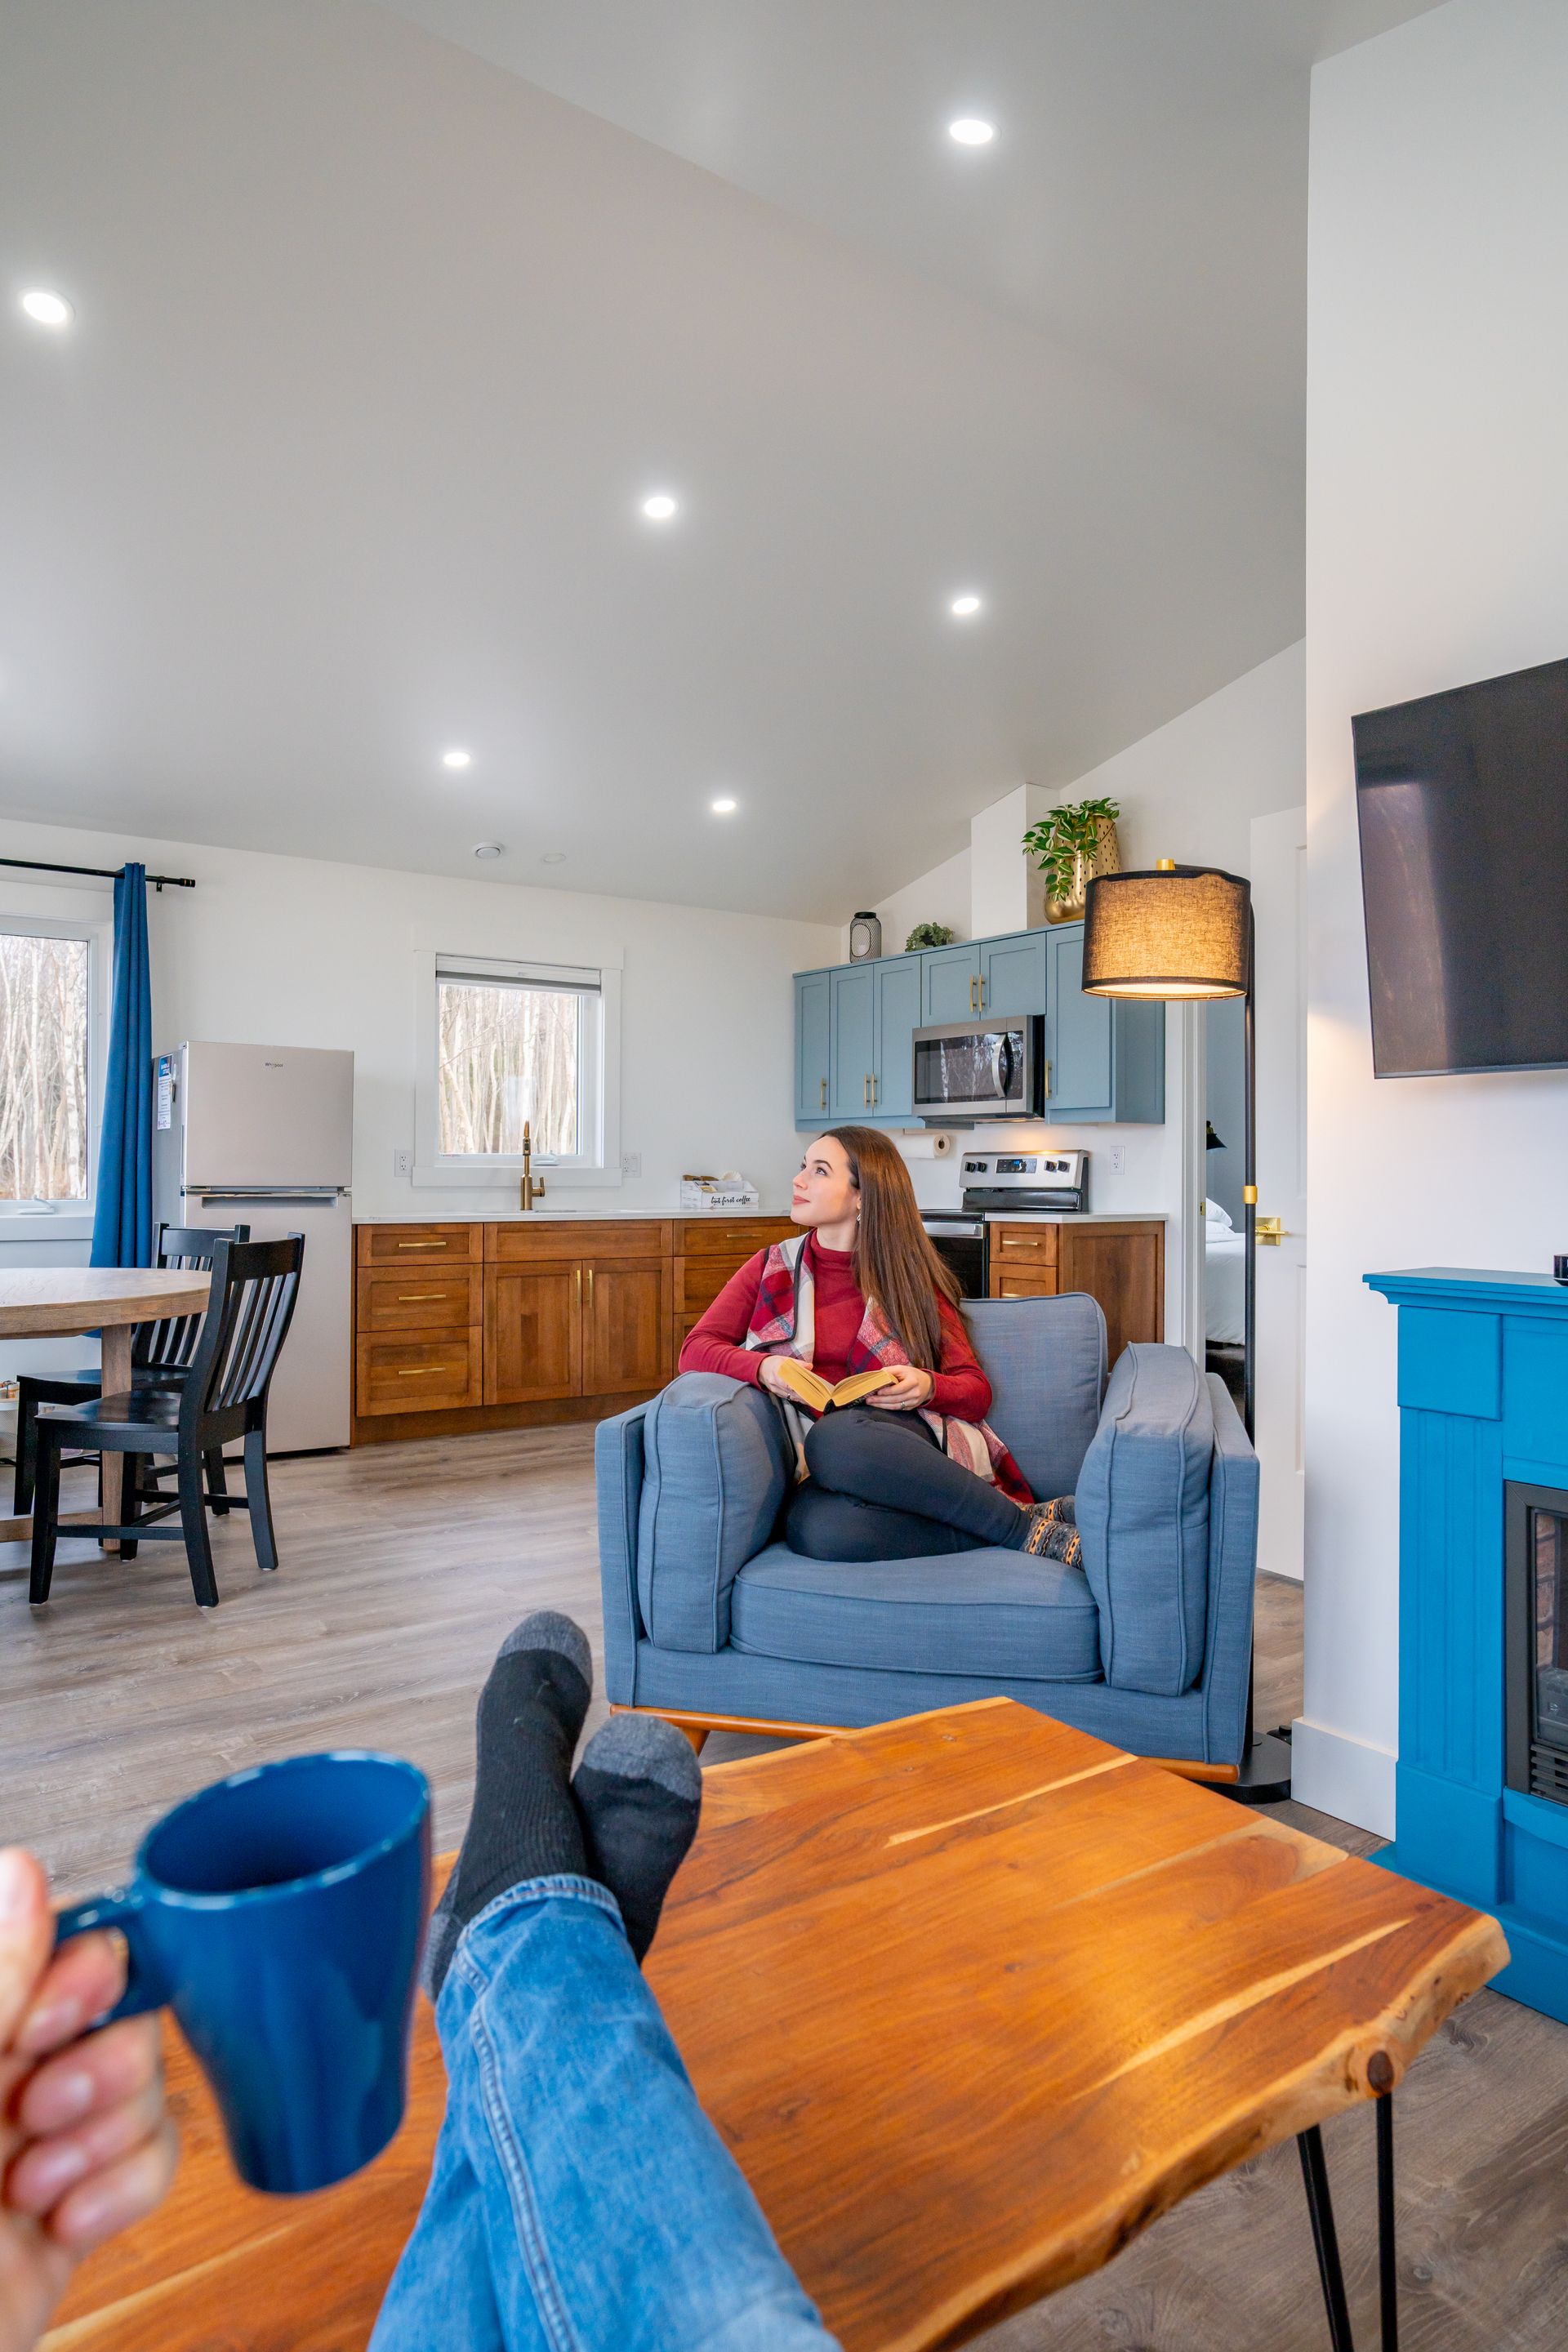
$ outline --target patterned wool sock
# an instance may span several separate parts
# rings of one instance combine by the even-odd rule
[[[590,1867],[617,1898],[632,1952],[640,1963],[652,1943],[667,1891],[695,1835],[700,1811],[702,1773],[687,1737],[659,1717],[629,1713],[613,1716],[590,1739],[572,1785],[584,1824]]]
[[[1035,1504],[1024,1510],[1016,1548],[1033,1556],[1051,1559],[1071,1566],[1081,1562],[1081,1539],[1076,1526],[1074,1496],[1068,1496]]]
[[[500,1894],[524,1879],[560,1874],[585,1874],[587,1862],[581,1823],[570,1791],[571,1763],[591,1696],[593,1669],[589,1644],[576,1623],[562,1613],[543,1610],[526,1618],[504,1641],[478,1703],[478,1769],[472,1813],[458,1857],[431,1925],[422,1979],[433,2000],[438,1995],[458,1941],[468,1924]]]

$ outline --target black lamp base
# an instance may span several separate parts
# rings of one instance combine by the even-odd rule
[[[1257,1738],[1242,1760],[1237,1782],[1214,1784],[1217,1792],[1246,1805],[1259,1806],[1286,1802],[1291,1799],[1291,1754],[1289,1740],[1274,1733]]]

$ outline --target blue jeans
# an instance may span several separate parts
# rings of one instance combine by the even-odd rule
[[[588,1878],[556,1874],[521,1883],[490,1904],[460,1939],[436,2013],[448,2078],[448,2101],[426,2201],[383,2304],[370,2352],[837,2352],[782,2254],[752,2195],[705,2115],[629,1948],[613,1895]]]

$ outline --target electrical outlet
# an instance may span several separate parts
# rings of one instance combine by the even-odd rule
[[[395,1150],[394,1155],[394,1170],[395,1179],[410,1179],[412,1175],[413,1160],[412,1150],[405,1149]]]
[[[1118,1144],[1110,1149],[1110,1166],[1112,1173],[1121,1175],[1125,1171],[1125,1148]]]
[[[640,1178],[642,1173],[642,1164],[640,1152],[627,1152],[622,1154],[621,1166],[623,1177],[635,1179]]]

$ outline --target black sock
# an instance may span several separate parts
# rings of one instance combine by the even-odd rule
[[[630,1713],[612,1716],[588,1743],[572,1786],[583,1821],[590,1869],[616,1895],[634,1956],[641,1962],[653,1940],[665,1895],[696,1833],[701,1803],[701,1772],[695,1754],[686,1736],[658,1717]]]
[[[522,1880],[552,1874],[584,1874],[588,1866],[582,1828],[570,1791],[571,1763],[591,1696],[593,1669],[589,1643],[574,1621],[557,1612],[543,1610],[526,1618],[503,1643],[478,1705],[478,1769],[472,1811],[459,1855],[432,1922],[424,1967],[424,1982],[433,2000],[438,1995],[458,1941],[467,1925],[496,1897]]]

